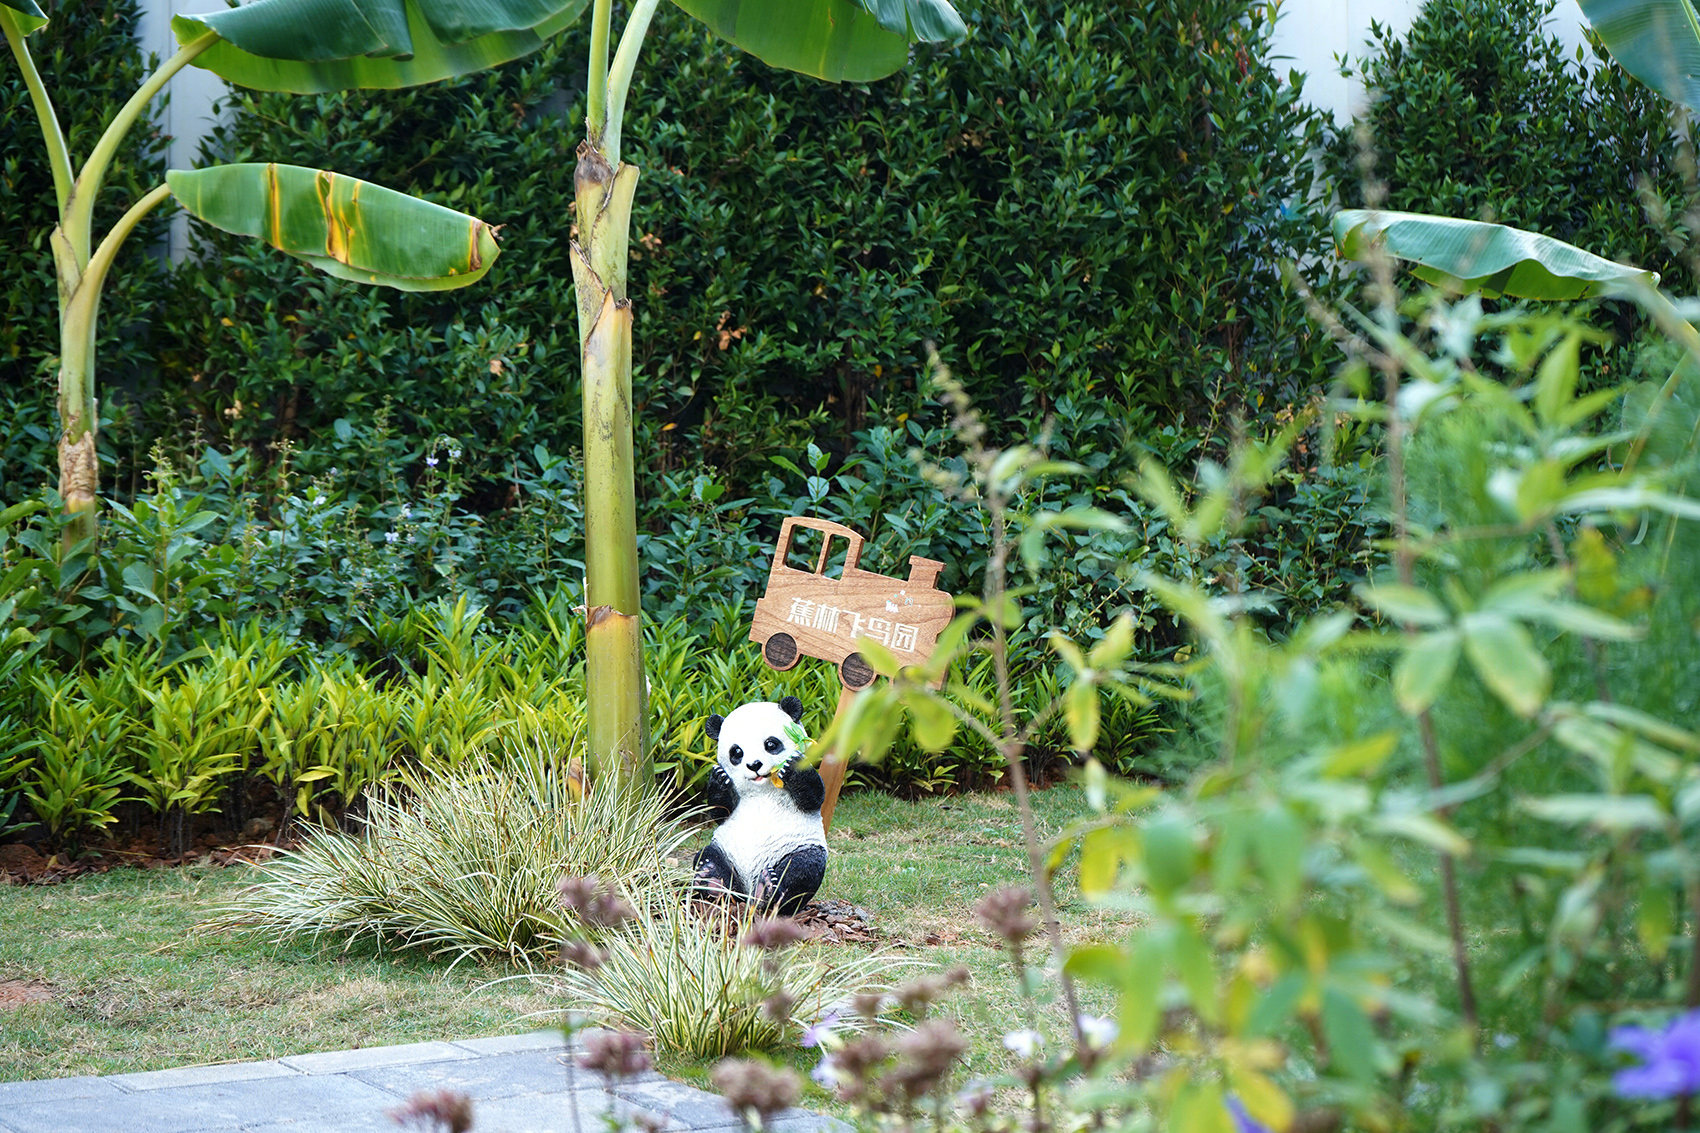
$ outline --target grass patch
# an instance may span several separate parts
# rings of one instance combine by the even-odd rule
[[[50,984],[52,999],[5,1009],[0,1016],[0,1080],[125,1072],[367,1046],[507,1033],[541,1025],[524,1016],[558,1007],[525,980],[499,982],[513,967],[465,962],[450,972],[446,961],[355,946],[270,945],[238,935],[194,929],[254,877],[247,866],[92,874],[58,886],[0,888],[0,980]],[[1007,793],[904,802],[875,792],[846,795],[835,816],[827,881],[820,896],[847,899],[866,909],[897,955],[921,961],[917,974],[965,962],[973,973],[973,985],[946,1002],[974,1043],[967,1057],[969,1076],[996,1073],[1011,1065],[1000,1044],[1003,1032],[1028,1025],[1004,952],[974,920],[972,905],[989,887],[1025,876],[1019,815]],[[1086,909],[1067,875],[1058,888],[1070,940],[1123,937],[1132,920]],[[1034,795],[1042,828],[1054,834],[1086,812],[1081,792],[1064,786]],[[666,1057],[662,1071],[706,1087],[709,1063]],[[785,1057],[805,1070],[817,1056],[805,1050]],[[804,1105],[835,1108],[812,1086]],[[709,837],[706,827],[686,844],[697,849]]]
[[[548,1007],[544,998],[517,984],[485,987],[499,972],[466,964],[449,973],[445,964],[358,948],[346,952],[308,946],[271,946],[194,928],[250,878],[244,868],[187,867],[173,870],[114,871],[51,887],[0,887],[0,980],[31,980],[50,985],[51,999],[17,1006],[0,1014],[0,1080],[118,1073],[377,1045],[500,1034],[520,1028],[519,1016]]]

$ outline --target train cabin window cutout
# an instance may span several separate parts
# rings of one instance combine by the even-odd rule
[[[902,664],[923,663],[955,611],[952,596],[935,587],[943,562],[911,555],[908,579],[893,578],[862,569],[859,564],[864,537],[853,529],[834,522],[808,517],[792,517],[785,519],[775,548],[766,591],[756,604],[750,639],[762,645],[764,661],[776,670],[789,670],[805,655],[836,664],[843,687],[856,691],[871,684],[876,674],[856,649],[857,638],[866,637],[888,647]],[[813,572],[794,568],[787,563],[793,537],[800,527],[822,535],[821,549]],[[843,569],[837,578],[826,573],[837,541],[844,540]]]

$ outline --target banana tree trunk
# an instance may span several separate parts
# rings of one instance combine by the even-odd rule
[[[624,787],[647,789],[654,777],[647,732],[647,701],[641,653],[640,589],[637,558],[632,423],[631,342],[633,314],[626,292],[629,222],[638,169],[628,164],[613,166],[589,140],[580,146],[574,184],[579,237],[572,251],[577,294],[583,383],[586,539],[587,701],[588,757],[594,774],[613,777]]]
[[[61,231],[56,229],[52,237],[58,276],[61,344],[58,389],[58,410],[61,433],[58,441],[59,491],[67,517],[62,536],[66,550],[97,535],[99,477],[97,444],[98,421],[95,403],[95,320],[90,287]]]

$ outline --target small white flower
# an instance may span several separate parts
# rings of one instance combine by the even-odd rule
[[[390,531],[385,533],[385,539],[387,543],[394,543],[398,541],[400,537],[398,532]]]
[[[323,506],[327,501],[327,497],[322,494],[315,496],[314,501],[314,506]]]
[[[404,504],[400,510],[400,518],[406,519],[410,517],[411,511],[410,505]]]
[[[1030,1029],[1021,1029],[1004,1034],[1002,1042],[1005,1048],[1023,1059],[1030,1059],[1036,1056],[1043,1043],[1042,1037],[1037,1031]]]
[[[1119,1026],[1112,1020],[1100,1016],[1082,1015],[1077,1017],[1077,1021],[1080,1033],[1087,1046],[1093,1049],[1104,1049],[1114,1042],[1119,1034]]]
[[[461,450],[458,448],[454,448],[449,450],[448,454],[451,460],[458,460],[461,455]]]
[[[838,1069],[834,1063],[831,1054],[825,1054],[816,1066],[810,1071],[810,1078],[824,1089],[831,1090],[844,1080],[843,1072]]]

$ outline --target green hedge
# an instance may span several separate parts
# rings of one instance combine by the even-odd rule
[[[840,455],[868,422],[914,409],[923,342],[932,339],[996,419],[1033,428],[1062,395],[1108,404],[1134,427],[1248,392],[1293,396],[1325,376],[1328,353],[1277,276],[1278,260],[1316,252],[1317,225],[1288,209],[1310,190],[1305,148],[1319,122],[1268,59],[1269,18],[1262,4],[1155,0],[1100,6],[1056,0],[1026,5],[991,0],[966,6],[972,35],[953,51],[918,50],[909,69],[873,86],[823,84],[781,73],[720,43],[681,13],[664,9],[647,44],[625,131],[629,158],[642,168],[632,242],[641,441],[662,469],[706,462],[746,484],[761,448],[813,438]],[[458,83],[406,92],[362,92],[306,99],[242,94],[231,127],[215,141],[224,156],[319,164],[431,197],[502,224],[503,258],[478,290],[445,296],[377,295],[325,280],[271,255],[234,250],[186,279],[167,334],[172,407],[192,407],[202,426],[252,444],[310,435],[344,416],[357,421],[393,396],[401,433],[470,435],[495,452],[539,441],[560,452],[575,441],[578,415],[568,256],[573,148],[581,135],[583,42],[575,29],[532,58]],[[461,326],[513,328],[539,369],[527,390],[442,363],[447,341]]]

